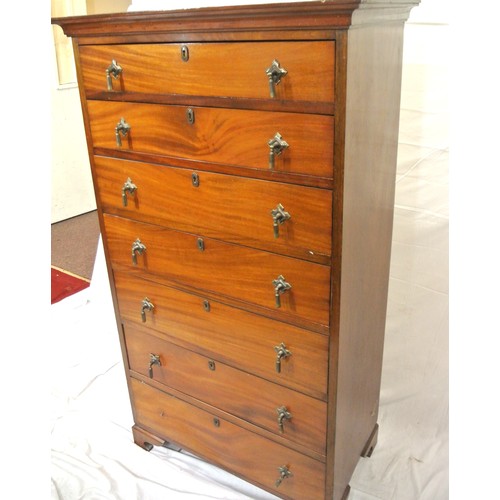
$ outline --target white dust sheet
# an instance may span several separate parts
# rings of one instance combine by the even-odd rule
[[[448,498],[448,135],[445,67],[438,64],[421,65],[417,59],[404,64],[402,103],[391,268],[379,420],[380,429],[378,443],[371,458],[361,459],[352,479],[350,500],[439,500]],[[51,347],[51,455],[52,499],[158,500],[163,499],[263,499],[275,497],[191,456],[158,447],[149,453],[133,444],[131,429],[133,424],[102,248],[99,244],[95,271],[89,288],[52,306]]]

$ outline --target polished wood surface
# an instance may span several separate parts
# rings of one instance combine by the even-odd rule
[[[325,451],[324,435],[326,430],[326,403],[252,375],[248,373],[158,338],[130,325],[125,331],[130,369],[165,385],[173,388],[269,431],[289,441],[291,445],[295,442],[324,455]],[[283,427],[280,431],[277,409],[284,407],[291,415],[290,419],[283,420]],[[153,365],[149,375],[150,353],[159,356],[160,365]]]
[[[160,338],[165,338],[172,342],[234,367],[252,372],[266,379],[323,400],[327,399],[328,337],[248,312],[202,296],[187,293],[121,272],[115,272],[114,278],[121,316],[126,323],[143,324],[141,313],[143,299],[147,297],[154,305],[153,311],[147,314],[145,325],[148,329],[154,330]],[[281,360],[279,373],[276,368],[277,350],[282,343],[291,354]]]
[[[125,363],[133,366],[127,373],[135,420],[134,438],[142,447],[148,438],[155,444],[168,440],[284,498],[344,500],[349,495],[349,482],[360,455],[369,456],[376,442],[378,409],[393,211],[403,26],[416,0],[329,1],[92,16],[53,20],[74,38],[75,57],[97,199]],[[289,395],[305,404],[309,422],[320,427],[293,435],[280,434],[266,404]],[[288,71],[271,99],[265,70],[275,58]],[[268,140],[278,131],[290,145],[270,169]],[[293,218],[280,226],[279,239],[274,237],[269,213],[280,202]],[[114,57],[124,70],[108,92],[105,71]],[[277,308],[273,282],[280,274],[292,285]],[[149,378],[147,356],[155,349],[166,363]],[[118,147],[114,129],[122,117],[133,127]],[[283,342],[292,353],[276,372],[276,346]],[[123,207],[122,188],[128,176],[139,187]],[[139,237],[148,249],[132,264],[132,243]],[[278,466],[289,465],[294,475],[276,486]],[[155,305],[142,322],[141,301],[147,296]],[[184,43],[190,52],[188,62],[179,57]],[[194,122],[187,123],[187,108],[194,110]],[[208,361],[215,361],[215,369],[206,375]],[[198,175],[199,187],[192,186],[192,174]]]
[[[198,106],[223,108],[232,109],[244,109],[266,111],[270,111],[327,115],[335,115],[336,103],[334,102],[308,101],[298,100],[293,101],[289,100],[279,100],[267,98],[240,98],[236,97],[228,98],[223,98],[216,96],[200,96],[181,94],[162,94],[138,92],[112,92],[99,90],[101,91],[91,91],[86,94],[88,100],[147,103],[156,104],[161,104],[182,105],[188,107]]]
[[[291,317],[297,317],[327,325],[329,317],[329,291],[330,267],[322,265],[227,243],[197,235],[175,231],[159,226],[141,223],[118,217],[105,215],[104,224],[113,268],[136,274],[160,275],[172,284],[190,285],[202,291],[211,292],[263,306],[272,312],[277,309],[273,281],[281,275],[291,284],[292,288],[280,296],[281,302],[280,312]],[[138,237],[146,247],[144,254],[137,256],[137,265],[133,265],[131,249],[133,243]],[[199,237],[203,238],[204,250],[200,251],[198,247]]]
[[[190,107],[118,102],[91,101],[87,102],[94,147],[118,150],[126,150],[175,157],[189,158],[194,162],[204,161],[266,170],[270,170],[269,159],[270,148],[268,143],[278,132],[289,146],[279,155],[275,155],[273,171],[333,177],[332,161],[333,155],[330,139],[333,135],[333,118],[329,116],[292,113],[273,113],[249,110],[235,110],[220,108]],[[121,138],[122,146],[117,146],[115,129],[122,117],[131,127],[126,137]],[[189,124],[186,116],[189,108],[194,111],[194,124]]]
[[[89,16],[78,16],[52,19],[53,23],[61,25],[68,36],[78,37],[81,45],[93,44],[157,42],[161,40],[185,41],[187,34],[191,40],[283,40],[336,38],[332,30],[344,30],[352,26],[363,26],[386,21],[401,25],[407,20],[411,8],[418,4],[419,0],[402,0],[395,2],[384,0],[316,0],[290,3],[273,3],[261,5],[246,5],[163,11],[132,12],[124,14],[104,14]]]
[[[339,306],[339,333],[336,418],[337,422],[335,453],[336,496],[340,497],[343,485],[347,483],[376,425],[378,413],[390,261],[396,169],[402,62],[402,47],[403,25],[390,23],[367,27],[350,33],[347,57],[352,64],[346,68],[347,80],[350,84],[346,102],[346,135],[343,180],[343,207],[341,271],[342,288]],[[354,77],[362,71],[365,76],[362,80]],[[355,359],[357,366],[363,366],[362,372],[351,362]],[[362,303],[364,314],[357,314]]]
[[[276,87],[276,100],[304,100],[326,102],[333,102],[334,41],[275,42],[252,43],[195,43],[100,45],[82,47],[80,53],[84,83],[87,91],[103,91],[107,89],[106,70],[113,59],[124,69],[121,76],[113,82],[113,91],[179,94],[202,96],[241,97],[262,99],[271,97],[266,71],[274,60],[278,60],[281,66],[288,72]],[[181,56],[182,47],[187,47],[189,58],[186,62]]]
[[[244,478],[256,483],[284,498],[309,499],[317,498],[318,484],[324,484],[324,464],[305,455],[260,436],[207,412],[138,381],[132,378],[131,383],[136,422],[145,429],[160,433],[169,441],[174,443],[240,475]],[[278,468],[287,465],[293,476],[284,480],[278,488],[275,481],[280,477]],[[218,425],[213,424],[216,417]]]
[[[209,237],[320,262],[327,263],[330,254],[332,223],[332,194],[330,190],[318,189],[195,170],[183,169],[96,156],[94,163],[97,176],[97,187],[104,212],[146,222],[152,222],[176,229],[200,232]],[[280,203],[292,217],[279,226],[278,237],[275,237],[273,218],[271,213]],[[123,187],[129,178],[136,187],[136,192],[126,194],[126,207],[123,201]],[[197,183],[193,186],[193,175],[197,175]]]

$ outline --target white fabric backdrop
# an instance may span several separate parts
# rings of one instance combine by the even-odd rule
[[[391,273],[379,420],[380,430],[378,443],[371,458],[361,459],[352,479],[350,500],[443,500],[448,498],[448,138],[447,68],[435,52],[444,51],[443,27],[409,25],[406,30],[406,38]],[[195,499],[265,499],[274,497],[195,458],[158,447],[148,453],[133,444],[131,432],[132,420],[103,254],[100,245],[91,287],[51,307],[50,344],[53,348],[51,356],[51,475],[53,500],[92,499],[120,500]]]

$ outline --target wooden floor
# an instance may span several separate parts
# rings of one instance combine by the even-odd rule
[[[98,242],[100,233],[97,214],[97,211],[93,211],[80,215],[51,225],[51,265],[76,275],[90,280],[92,276],[96,255]]]

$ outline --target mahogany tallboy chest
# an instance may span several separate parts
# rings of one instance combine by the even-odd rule
[[[404,23],[417,0],[329,0],[309,2],[86,16],[52,19],[72,38],[98,210],[134,416],[133,439],[144,448],[168,444],[181,447],[281,497],[292,499],[347,499],[349,481],[360,456],[369,456],[377,440],[377,423],[393,217]]]

